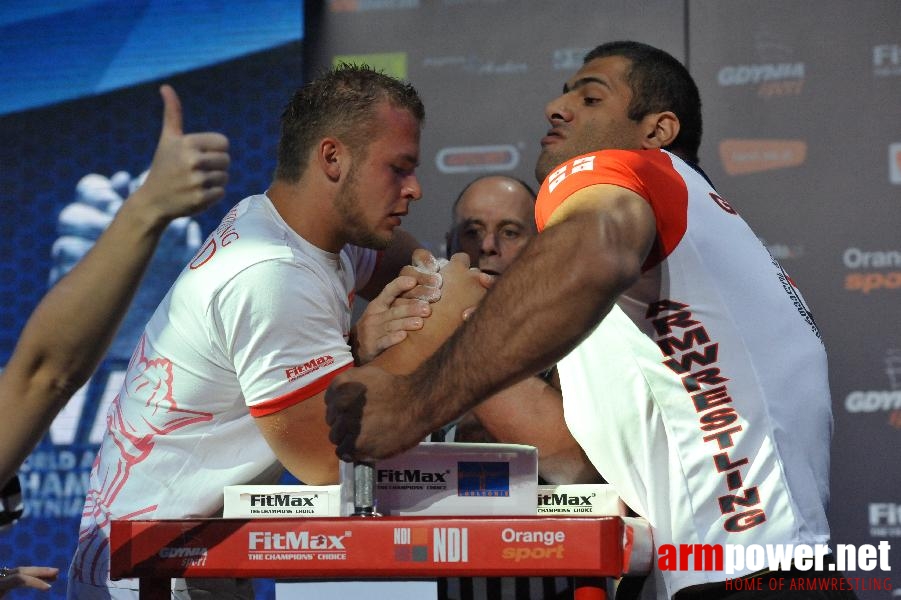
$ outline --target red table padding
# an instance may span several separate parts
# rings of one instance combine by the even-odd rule
[[[416,579],[456,576],[546,576],[617,577],[650,560],[650,543],[640,545],[642,556],[636,556],[635,536],[649,536],[646,527],[634,527],[635,520],[614,517],[410,517],[257,519],[113,520],[111,532],[111,577],[116,578],[141,577],[141,598],[156,598],[148,592],[162,589],[167,598],[170,577],[258,577],[332,579],[364,579],[371,578]]]

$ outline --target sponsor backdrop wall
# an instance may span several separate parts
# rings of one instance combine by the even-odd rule
[[[411,81],[422,92],[427,108],[420,172],[425,193],[404,224],[436,253],[441,253],[453,198],[471,178],[493,171],[531,180],[539,141],[547,128],[542,110],[592,46],[614,39],[636,39],[662,47],[687,63],[701,88],[706,120],[701,162],[725,198],[742,213],[806,294],[830,354],[835,424],[831,518],[835,543],[872,544],[888,539],[895,572],[901,564],[901,243],[901,5],[893,0],[866,2],[690,0],[335,0],[303,4],[260,0],[222,5],[145,0],[128,4],[71,0],[52,10],[19,3],[0,9],[0,50],[4,89],[0,99],[0,186],[5,217],[0,224],[6,244],[0,265],[0,367],[6,362],[28,314],[52,282],[82,255],[149,164],[162,115],[157,84],[170,81],[183,98],[186,131],[218,129],[231,139],[233,166],[228,196],[217,208],[171,228],[125,325],[108,358],[90,383],[76,396],[21,471],[27,516],[0,536],[0,563],[67,565],[74,546],[87,476],[107,405],[115,393],[139,329],[184,262],[233,203],[266,187],[273,169],[279,111],[302,78],[338,61],[366,62]],[[893,591],[858,591],[864,600],[888,599]],[[62,597],[62,584],[49,594],[20,593],[20,597]],[[272,586],[260,585],[260,597],[272,597]],[[859,569],[852,576],[873,577]]]
[[[829,353],[835,422],[831,515],[834,542],[861,545],[890,541],[893,572],[901,572],[901,307],[901,4],[895,0],[865,2],[693,0],[686,1],[512,0],[333,0],[320,7],[308,36],[308,68],[323,68],[339,60],[367,62],[410,80],[422,92],[427,108],[420,171],[424,194],[405,222],[435,252],[441,252],[453,200],[468,180],[489,172],[512,174],[530,182],[540,139],[548,127],[542,109],[579,65],[585,51],[606,40],[635,39],[661,47],[687,63],[701,90],[706,124],[700,161],[724,197],[745,217],[802,289],[821,330]],[[901,591],[858,591],[866,599],[901,597]],[[886,574],[856,569],[848,575],[867,578]]]

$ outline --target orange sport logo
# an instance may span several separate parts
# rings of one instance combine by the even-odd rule
[[[843,265],[850,271],[845,278],[845,290],[867,294],[875,291],[886,290],[896,290],[901,288],[901,250],[884,250],[870,251],[853,247],[845,250],[842,257]]]
[[[719,153],[724,169],[729,175],[741,175],[800,166],[806,161],[807,142],[802,140],[766,139],[727,139],[720,142]]]

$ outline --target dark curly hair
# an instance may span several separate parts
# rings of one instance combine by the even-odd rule
[[[621,56],[631,61],[631,67],[627,77],[633,95],[629,108],[628,117],[636,122],[651,112],[673,111],[680,122],[680,131],[675,140],[666,149],[693,163],[697,163],[702,133],[701,100],[696,84],[684,65],[665,51],[642,43],[631,41],[614,41],[597,46],[584,57],[585,63],[598,58],[613,56]]]

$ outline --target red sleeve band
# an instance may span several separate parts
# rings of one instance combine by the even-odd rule
[[[338,374],[352,367],[353,362],[346,364],[303,387],[297,389],[280,396],[249,407],[250,414],[255,418],[271,415],[310,398],[324,391]]]

